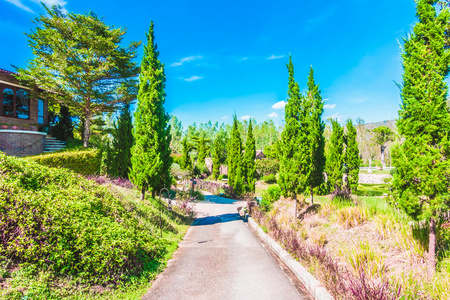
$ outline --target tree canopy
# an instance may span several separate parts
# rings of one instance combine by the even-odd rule
[[[107,25],[93,12],[86,14],[63,13],[61,7],[55,5],[50,9],[44,6],[47,15],[41,15],[35,19],[36,28],[27,35],[34,58],[28,61],[28,66],[24,69],[18,69],[19,77],[30,86],[38,86],[46,99],[54,100],[68,107],[73,114],[81,118],[84,122],[83,146],[88,148],[90,135],[90,122],[92,117],[106,111],[115,110],[120,103],[131,101],[136,98],[137,90],[137,77],[139,69],[133,60],[136,56],[136,50],[140,43],[131,42],[128,47],[122,47],[121,43],[126,31],[122,29]]]

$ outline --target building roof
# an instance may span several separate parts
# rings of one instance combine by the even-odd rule
[[[3,69],[0,68],[0,73],[12,75],[17,75],[17,73]]]

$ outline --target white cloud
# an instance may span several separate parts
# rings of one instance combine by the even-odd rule
[[[34,13],[34,11],[29,8],[29,7],[24,4],[23,4],[21,0],[5,0],[10,3],[11,3],[20,8],[24,10],[29,12]]]
[[[273,112],[269,114],[268,117],[273,118],[277,118],[278,116],[278,114],[274,112]]]
[[[322,107],[325,109],[334,109],[336,106],[336,104],[326,104]]]
[[[189,82],[198,80],[203,78],[204,77],[194,75],[188,78],[183,78],[184,80],[185,81]]]
[[[178,62],[172,63],[171,66],[180,66],[184,64],[186,62],[194,61],[195,60],[201,59],[204,58],[200,55],[196,56],[191,56],[183,58]]]
[[[220,119],[227,119],[228,117],[229,116],[224,116]]]
[[[67,1],[61,0],[25,0],[27,2],[33,2],[39,4],[44,3],[46,6],[50,8],[54,5],[60,5],[62,8],[62,12],[67,14],[67,10],[63,7],[67,4]],[[23,3],[24,0],[7,0],[6,1],[11,3],[24,10],[32,13],[36,13],[33,10]]]
[[[276,103],[273,105],[272,106],[273,109],[284,109],[284,108],[287,103],[288,102],[286,102],[282,100],[283,101],[280,101]]]
[[[329,116],[325,118],[325,120],[330,119],[337,119],[339,123],[340,122],[343,120],[344,116],[340,115],[339,113],[335,113],[335,114]]]
[[[328,101],[330,100],[327,98],[322,100],[325,101],[323,102]]]
[[[248,120],[253,116],[247,115],[243,116],[240,118],[243,120]]]
[[[278,56],[274,55],[271,55],[271,56],[266,59],[269,59],[270,60],[283,58],[285,56],[283,55]]]

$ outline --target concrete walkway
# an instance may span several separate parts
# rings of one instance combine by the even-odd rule
[[[207,194],[206,201],[196,204],[197,218],[188,231],[178,250],[164,272],[160,274],[148,292],[142,299],[297,299],[303,299],[293,284],[270,255],[261,245],[259,241],[240,218],[237,213],[237,207],[245,205],[245,203]]]

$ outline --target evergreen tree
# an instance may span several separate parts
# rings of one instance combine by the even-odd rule
[[[180,162],[180,167],[185,170],[192,170],[193,168],[189,152],[190,152],[192,148],[190,144],[188,143],[187,138],[186,136],[185,136],[181,143],[182,145],[182,156]]]
[[[305,128],[308,127],[308,136],[306,142],[303,147],[309,149],[309,157],[308,161],[309,165],[309,171],[306,183],[310,190],[311,204],[313,204],[313,189],[319,186],[324,182],[324,178],[323,174],[325,166],[325,144],[324,131],[325,125],[322,120],[323,108],[323,102],[319,88],[319,86],[315,84],[313,68],[311,66],[307,84],[308,89],[305,104],[306,113]]]
[[[287,66],[289,75],[288,80],[288,97],[285,109],[285,126],[281,138],[281,143],[282,153],[278,183],[285,197],[293,197],[296,204],[296,195],[304,192],[307,173],[306,168],[308,167],[307,162],[308,155],[303,147],[305,146],[305,139],[307,132],[302,126],[302,120],[304,120],[303,98],[300,92],[299,84],[294,80],[294,68],[291,57]]]
[[[165,111],[163,105],[165,101],[165,79],[164,66],[158,59],[159,54],[154,36],[154,25],[152,21],[147,36],[147,43],[144,48],[144,53],[141,65],[141,70],[139,81],[138,103],[135,115],[135,125],[133,133],[135,143],[132,149],[132,170],[130,176],[135,184],[141,187],[141,199],[143,200],[147,189],[151,189],[153,198],[159,189],[165,186],[170,187],[171,183],[170,170],[172,162],[170,146],[171,139],[169,121],[169,116]]]
[[[52,135],[56,138],[60,140],[65,141],[69,138],[73,138],[73,130],[72,117],[68,107],[64,105],[60,105],[60,111],[58,115],[58,121],[52,130]]]
[[[339,124],[337,120],[331,120],[332,124],[332,131],[330,139],[329,150],[327,161],[327,172],[328,180],[332,189],[336,190],[342,188],[343,184],[343,173],[342,171],[344,159],[344,153],[343,128]]]
[[[220,175],[220,147],[221,145],[220,140],[221,139],[217,138],[214,145],[213,156],[212,155],[213,169],[212,174],[214,179],[217,179]]]
[[[246,142],[244,158],[245,165],[246,191],[253,193],[255,192],[256,174],[256,164],[255,166],[256,148],[255,141],[253,133],[253,128],[252,121],[250,120],[248,128],[247,138]]]
[[[358,144],[356,140],[357,136],[357,130],[353,124],[351,119],[349,119],[346,124],[347,132],[345,140],[346,140],[345,159],[345,164],[347,168],[348,175],[347,180],[348,180],[348,184],[347,188],[353,193],[357,191],[358,184],[359,178],[359,169],[360,161]]]
[[[137,86],[136,76],[140,70],[133,60],[137,54],[137,49],[140,44],[132,41],[128,47],[121,46],[126,30],[105,24],[95,13],[91,12],[83,15],[71,13],[65,14],[60,6],[55,5],[50,9],[43,4],[46,13],[35,19],[36,29],[27,35],[34,58],[30,60],[26,69],[18,69],[21,78],[28,86],[39,86],[40,97],[53,100],[69,107],[71,112],[84,122],[82,128],[83,146],[88,147],[89,143],[91,122],[95,116],[100,116],[103,112],[114,111],[119,104],[128,102],[136,98]]]
[[[115,123],[112,133],[113,138],[112,143],[113,157],[114,173],[111,175],[117,176],[123,178],[128,178],[128,175],[131,168],[131,149],[133,145],[133,135],[132,133],[133,127],[129,104],[125,104],[118,119],[117,123]]]
[[[429,243],[429,271],[434,274],[436,261],[435,255],[436,237],[436,220],[440,212],[450,210],[449,194],[450,160],[450,148],[448,137],[450,130],[450,118],[447,100],[448,87],[445,81],[449,71],[450,55],[445,40],[450,17],[449,10],[445,7],[437,14],[435,5],[438,1],[426,0],[417,0],[416,15],[419,21],[414,27],[413,32],[404,42],[402,57],[403,63],[403,83],[401,87],[401,107],[397,124],[399,132],[405,139],[402,145],[393,151],[394,163],[398,169],[394,177],[395,197],[399,205],[410,215],[417,220],[428,219],[430,228]]]
[[[233,117],[233,124],[231,132],[231,136],[228,145],[228,184],[233,187],[236,194],[239,195],[243,192],[244,187],[243,168],[242,148],[242,144],[238,126],[238,120],[235,114]]]

